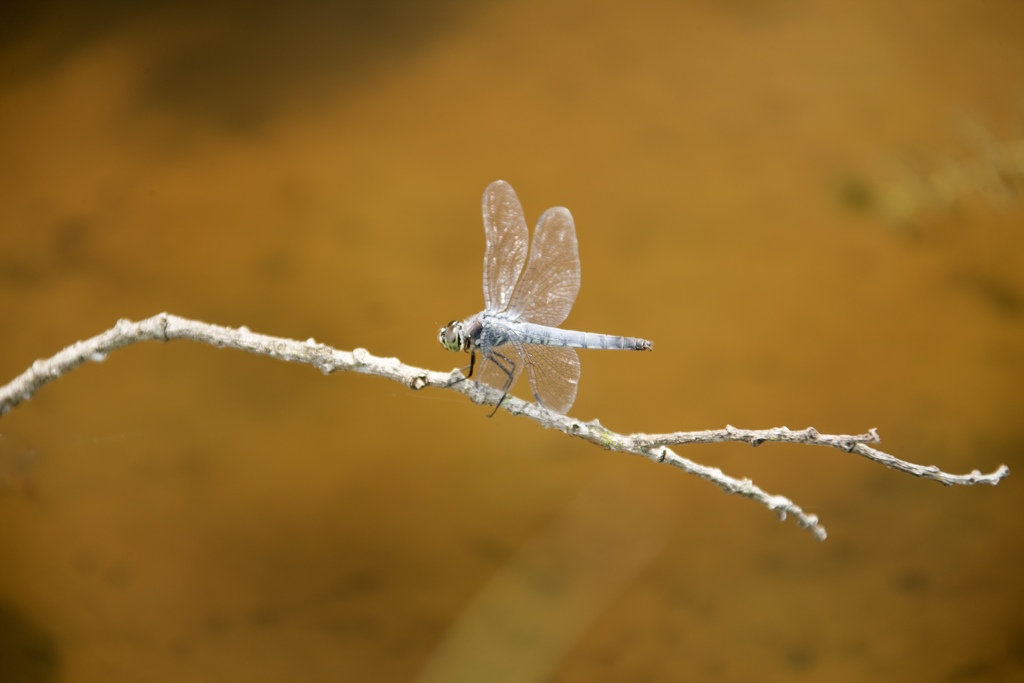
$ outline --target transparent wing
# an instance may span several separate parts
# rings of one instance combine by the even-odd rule
[[[575,399],[580,373],[580,366],[577,352],[572,348],[524,344],[514,338],[510,343],[491,349],[484,357],[476,380],[502,391],[510,391],[525,368],[535,400],[548,409],[561,414],[567,413]]]
[[[566,319],[574,303],[580,287],[580,263],[573,219],[569,211],[562,207],[555,207],[542,214],[535,230],[526,267],[511,298],[508,310],[517,319],[549,326],[558,326]]]
[[[564,414],[568,412],[575,400],[580,373],[580,366],[577,352],[572,348],[535,345],[523,345],[521,349],[532,391],[535,398],[541,405],[557,413]]]
[[[510,391],[523,368],[522,357],[515,344],[507,344],[490,350],[483,358],[479,372],[474,379],[501,391]],[[507,371],[511,369],[511,377]]]
[[[483,289],[485,310],[493,312],[504,312],[508,307],[526,259],[529,235],[520,203],[512,187],[504,181],[498,180],[488,186],[483,196],[483,217],[486,243],[483,270]]]

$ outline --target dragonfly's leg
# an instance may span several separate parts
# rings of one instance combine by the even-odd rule
[[[461,370],[462,376],[446,385],[446,387],[451,387],[462,382],[471,377],[474,369],[476,355],[476,351],[474,349],[471,353],[471,360],[468,368],[464,368]]]
[[[492,363],[506,375],[506,380],[501,390],[502,395],[489,417],[493,417],[509,392],[514,378],[514,374],[516,363],[502,354],[496,352],[492,352],[490,359]],[[504,361],[504,364],[499,361]]]

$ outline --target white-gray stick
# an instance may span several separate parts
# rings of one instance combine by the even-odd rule
[[[340,351],[310,339],[304,342],[254,333],[245,327],[229,328],[162,313],[139,322],[120,319],[113,328],[97,336],[71,345],[52,357],[34,362],[30,368],[0,389],[0,416],[31,397],[44,385],[87,361],[103,361],[111,351],[140,341],[186,339],[221,347],[233,348],[286,361],[310,364],[327,374],[339,371],[357,372],[395,380],[416,391],[428,387],[452,390],[469,396],[473,401],[492,405],[501,400],[501,392],[472,381],[463,381],[458,369],[446,374],[402,364],[398,359],[375,357],[364,349]],[[902,460],[868,446],[880,440],[874,428],[862,435],[825,435],[812,428],[794,431],[784,427],[762,430],[725,429],[665,434],[620,434],[604,428],[597,420],[586,422],[555,413],[509,395],[500,404],[507,412],[586,440],[606,449],[636,454],[657,462],[667,463],[713,483],[728,493],[735,493],[760,503],[783,519],[790,515],[822,541],[827,535],[817,516],[806,512],[784,496],[767,494],[750,480],[730,477],[717,468],[705,466],[675,454],[668,446],[698,443],[745,442],[755,447],[767,441],[826,446],[862,456],[888,467],[947,485],[996,484],[1010,473],[1004,464],[988,475],[976,470],[964,475],[947,474],[934,466],[923,466]]]

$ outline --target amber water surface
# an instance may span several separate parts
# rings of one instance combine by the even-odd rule
[[[830,449],[766,444],[680,448],[681,455],[758,483],[819,515],[831,535],[825,543],[756,505],[667,467],[605,451],[447,393],[293,365],[183,341],[127,347],[60,379],[0,419],[0,680],[21,681],[1007,681],[1024,679],[1024,499],[1019,478],[1024,457],[1024,63],[1024,10],[1018,2],[589,2],[290,4],[277,9],[248,3],[42,5],[5,19],[0,50],[0,384],[71,342],[159,311],[387,356],[445,372],[459,362],[435,343],[438,326],[481,310],[481,191],[499,177],[515,186],[531,224],[549,206],[566,205],[575,215],[582,262],[582,291],[566,326],[654,340],[653,354],[581,353],[582,377],[572,415],[622,432],[813,426],[825,433],[880,432],[887,453],[959,473],[1006,464],[1016,471],[998,487],[944,488]]]

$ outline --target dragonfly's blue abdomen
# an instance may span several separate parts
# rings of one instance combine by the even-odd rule
[[[616,350],[652,350],[652,342],[643,339],[576,331],[522,322],[508,323],[515,331],[520,341],[530,344],[587,349]]]

